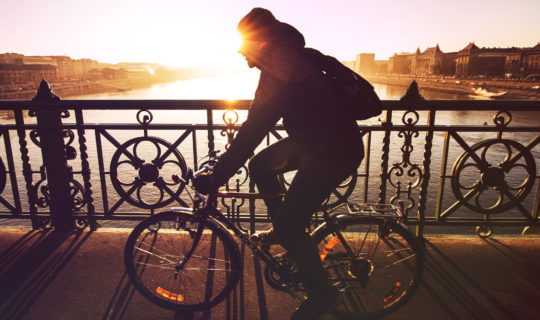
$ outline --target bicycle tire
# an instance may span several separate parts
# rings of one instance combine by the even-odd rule
[[[124,252],[124,261],[127,274],[134,285],[142,295],[154,303],[165,308],[177,311],[198,311],[211,308],[225,299],[238,283],[243,269],[243,263],[236,243],[228,232],[218,223],[210,218],[203,222],[197,217],[190,213],[168,211],[156,214],[144,220],[135,227],[128,238]],[[204,222],[203,234],[192,256],[175,278],[175,268],[180,259],[192,248],[197,227]]]
[[[424,265],[425,255],[423,246],[420,242],[410,231],[400,224],[388,219],[362,216],[343,215],[336,217],[341,234],[354,253],[354,258],[352,259],[339,239],[333,232],[334,229],[325,223],[313,232],[312,237],[320,252],[324,267],[333,283],[342,293],[341,303],[333,312],[339,319],[360,318],[377,318],[395,311],[406,303],[413,295],[421,281]]]

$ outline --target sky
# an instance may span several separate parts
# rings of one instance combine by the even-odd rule
[[[291,24],[305,35],[307,46],[316,48],[341,60],[354,60],[357,53],[374,53],[377,60],[387,59],[395,53],[421,51],[438,44],[443,52],[453,52],[462,49],[470,42],[474,42],[480,47],[532,47],[540,42],[540,0],[367,0],[161,0],[56,0],[52,1],[34,0],[2,0],[0,14],[0,53],[13,52],[28,55],[66,55],[76,59],[89,58],[104,62],[151,62],[184,67],[213,66],[238,66],[246,64],[238,53],[239,39],[236,29],[237,22],[254,7],[263,7],[272,11],[278,20]]]

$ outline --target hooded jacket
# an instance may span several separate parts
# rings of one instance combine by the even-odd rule
[[[214,170],[216,181],[220,185],[224,184],[245,162],[264,138],[273,128],[280,119],[290,139],[296,142],[309,153],[334,165],[354,163],[362,159],[363,155],[362,137],[355,120],[337,105],[333,86],[327,83],[320,70],[311,64],[302,54],[305,43],[303,35],[293,27],[284,23],[278,22],[274,27],[265,29],[264,38],[273,39],[258,68],[261,70],[259,83],[246,120],[242,125],[227,151],[221,157]]]

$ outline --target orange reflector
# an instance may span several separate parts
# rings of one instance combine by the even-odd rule
[[[182,302],[184,301],[184,299],[183,295],[179,294],[172,293],[160,287],[159,287],[157,288],[156,289],[156,293],[161,296],[168,299],[175,301]]]
[[[394,287],[390,292],[388,295],[383,298],[383,303],[385,303],[385,304],[393,298],[395,294],[397,294],[402,285],[402,281],[397,281],[394,286]]]
[[[334,246],[340,242],[339,238],[338,237],[334,237],[327,243],[321,252],[320,255],[321,260],[324,261],[329,252],[331,251]]]

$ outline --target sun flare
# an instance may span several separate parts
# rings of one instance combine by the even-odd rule
[[[159,52],[160,57],[160,61],[169,66],[202,67],[239,68],[246,66],[242,57],[238,52],[241,45],[241,38],[234,28],[230,30],[217,30],[211,26],[200,26],[189,28],[183,28],[181,32],[171,40],[170,34],[163,34],[153,41],[167,44],[160,46],[164,49]]]

